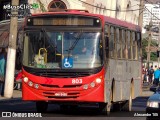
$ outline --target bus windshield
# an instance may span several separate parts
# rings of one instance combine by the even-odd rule
[[[47,69],[69,69],[94,68],[102,66],[102,51],[101,40],[101,36],[100,32],[79,32],[81,31],[75,32],[77,31],[69,32],[58,32],[42,30],[40,31],[29,31],[25,32],[24,39],[24,48],[23,61],[23,65],[28,67],[37,68],[42,69],[40,68]]]

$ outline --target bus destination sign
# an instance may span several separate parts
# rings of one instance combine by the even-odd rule
[[[40,17],[42,18],[36,17],[32,17],[34,18],[28,18],[27,23],[27,25],[32,26],[43,26],[41,25],[48,26],[96,26],[96,27],[100,26],[100,20],[96,18],[82,17],[49,17],[51,18],[42,17],[44,18]]]

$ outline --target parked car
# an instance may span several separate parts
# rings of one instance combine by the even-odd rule
[[[151,119],[156,120],[160,120],[160,85],[158,86],[152,86],[150,89],[150,91],[153,91],[155,93],[151,96],[150,96],[147,102],[146,113],[150,114],[152,116],[148,116],[147,119],[148,120],[153,120]]]

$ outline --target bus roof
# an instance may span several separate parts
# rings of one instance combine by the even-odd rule
[[[125,27],[124,28],[136,31],[139,31],[140,33],[141,29],[140,26],[134,24],[124,21],[117,19],[105,16],[104,15],[104,19],[106,23],[107,23],[121,27]]]
[[[90,13],[84,10],[84,11],[75,10],[71,10],[69,11],[65,11],[67,12],[62,11],[56,12],[46,12],[42,13],[32,14],[32,16],[41,16],[45,15],[43,16],[47,15],[45,16],[49,15],[62,14],[67,15],[65,14],[72,15],[70,14],[77,15],[83,15],[87,16],[98,17],[102,20],[104,21],[103,24],[106,23],[113,24],[111,25],[119,26],[119,27],[128,29],[140,32],[141,30],[140,26],[130,23],[125,21],[110,17],[98,14],[96,14]]]

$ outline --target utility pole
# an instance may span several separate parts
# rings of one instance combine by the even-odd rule
[[[144,6],[144,0],[140,0],[139,15],[138,25],[141,27],[142,30],[143,24],[143,12],[144,8],[143,10]]]
[[[151,53],[150,49],[151,41],[151,34],[152,22],[152,18],[149,24],[149,33],[148,31],[149,35],[149,36],[148,40],[149,38],[148,42],[148,46],[147,55],[147,60],[148,68],[149,70],[150,57],[150,53]]]
[[[158,47],[158,51],[160,51],[160,22],[159,24],[159,33],[158,44],[159,42]],[[158,69],[160,66],[159,64],[160,60],[160,55],[158,58]],[[158,53],[159,55],[159,52]]]
[[[140,6],[139,6],[139,19],[138,19],[138,25],[141,27],[141,36],[142,36],[142,27],[143,27],[143,8],[144,8],[144,0],[140,0]],[[140,53],[142,57],[142,49],[140,50]],[[141,84],[143,84],[143,80],[141,79]],[[142,94],[142,88],[140,92]],[[141,59],[141,62],[142,62],[142,59]],[[141,78],[143,78],[141,77]],[[142,67],[142,66],[141,66]]]
[[[17,24],[18,16],[17,18],[18,12],[19,11],[11,11],[11,14],[15,16],[11,16],[10,24],[10,28],[9,43],[7,57],[6,73],[5,79],[5,83],[4,96],[7,98],[11,98],[13,94],[14,77],[15,69],[15,61],[16,51],[16,47],[17,31]],[[19,0],[12,0],[12,4],[10,5],[14,6],[18,6],[19,4]]]

